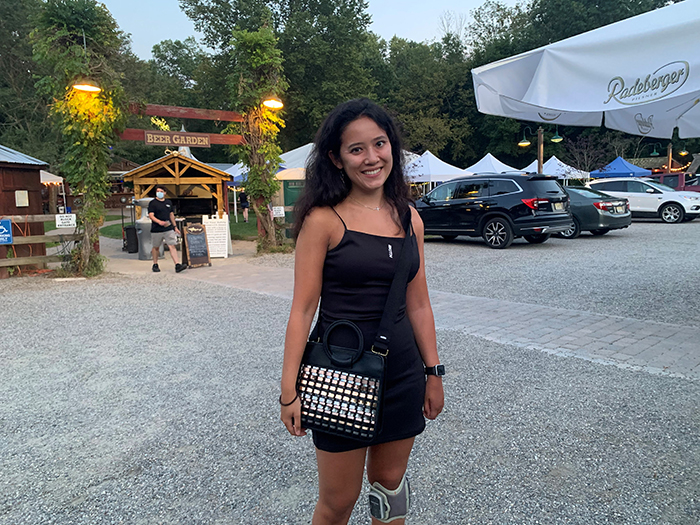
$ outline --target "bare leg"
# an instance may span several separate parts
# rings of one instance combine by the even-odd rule
[[[155,248],[152,248],[152,256],[153,264],[158,264],[159,248]]]
[[[367,448],[362,448],[346,452],[334,453],[316,450],[319,479],[319,497],[312,520],[312,525],[343,525],[347,524],[362,487],[362,479]]]
[[[245,222],[248,222],[248,208],[243,208],[243,217]]]
[[[172,245],[168,245],[171,257],[175,265],[179,264],[179,257],[177,251],[176,246]]]
[[[378,482],[387,489],[394,490],[398,487],[406,470],[410,454],[415,438],[412,438],[375,445],[369,448],[367,466],[367,473],[370,484]],[[406,520],[401,519],[390,522],[394,525],[404,525]],[[372,525],[382,525],[382,522],[372,518]]]

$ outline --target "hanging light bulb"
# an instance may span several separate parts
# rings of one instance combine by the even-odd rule
[[[278,110],[284,107],[284,105],[280,98],[274,95],[271,95],[265,99],[261,104],[269,109]]]
[[[557,124],[555,135],[551,138],[551,142],[556,143],[563,141],[563,137],[559,135],[558,130],[558,126]]]
[[[102,91],[102,90],[94,81],[90,80],[81,80],[72,85],[72,89],[79,91],[91,93],[98,93]]]

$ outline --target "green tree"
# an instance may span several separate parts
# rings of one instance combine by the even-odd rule
[[[47,98],[37,92],[34,76],[40,74],[41,70],[32,58],[32,45],[28,37],[33,28],[32,21],[41,10],[41,2],[37,0],[0,1],[0,81],[0,143],[40,159],[53,165],[60,156],[60,138],[58,133],[51,125],[48,119]]]
[[[360,0],[289,0],[280,14],[282,25],[279,32],[280,48],[285,56],[285,73],[291,86],[287,93],[287,124],[285,145],[295,147],[311,141],[317,129],[330,110],[340,103],[349,99],[366,96],[374,99],[376,83],[367,63],[372,59],[371,48],[376,46],[375,38],[366,31],[371,21],[367,11],[367,2]]]
[[[83,232],[83,238],[73,257],[74,270],[80,274],[93,275],[102,272],[103,261],[95,249],[104,215],[104,202],[109,192],[107,169],[110,162],[109,146],[117,140],[117,132],[122,124],[123,116],[120,106],[124,97],[119,74],[112,66],[118,59],[123,40],[115,22],[104,6],[92,0],[48,0],[39,15],[36,29],[32,34],[35,58],[49,73],[38,81],[39,88],[53,99],[50,111],[65,141],[65,155],[61,169],[72,188],[83,196],[79,219]],[[97,94],[72,89],[73,83],[87,79],[97,82],[102,90]]]
[[[279,183],[274,176],[279,167],[281,150],[277,142],[277,135],[285,123],[278,113],[262,105],[263,100],[273,95],[278,97],[284,94],[287,84],[283,76],[282,55],[277,46],[277,40],[270,28],[264,26],[256,31],[241,30],[233,32],[233,59],[235,64],[233,72],[229,79],[228,85],[233,107],[243,115],[243,122],[233,124],[230,128],[234,131],[238,130],[245,140],[245,144],[233,147],[248,168],[246,190],[255,213],[266,232],[265,237],[260,239],[263,247],[279,245],[275,223],[268,212],[267,206],[279,188]]]

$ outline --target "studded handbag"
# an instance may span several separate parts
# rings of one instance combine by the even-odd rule
[[[404,222],[405,238],[374,343],[369,351],[365,351],[362,331],[351,320],[338,320],[329,325],[322,337],[314,337],[315,329],[306,347],[301,363],[296,386],[301,403],[301,428],[321,431],[362,441],[370,441],[379,433],[384,386],[385,359],[388,354],[392,331],[401,304],[405,298],[406,286],[411,261],[409,247],[413,243],[409,211]],[[332,332],[343,327],[352,331],[357,335],[357,348],[349,348],[329,344]]]

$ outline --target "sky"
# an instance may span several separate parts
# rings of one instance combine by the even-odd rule
[[[370,0],[368,10],[372,18],[370,30],[388,40],[395,35],[411,40],[420,42],[441,38],[440,17],[447,12],[470,18],[470,12],[482,4],[484,0]],[[150,59],[152,46],[163,40],[183,40],[189,36],[199,37],[192,23],[179,8],[178,0],[102,0],[123,31],[132,35],[132,49],[136,55],[143,59]],[[507,5],[514,5],[516,0],[506,0]]]

